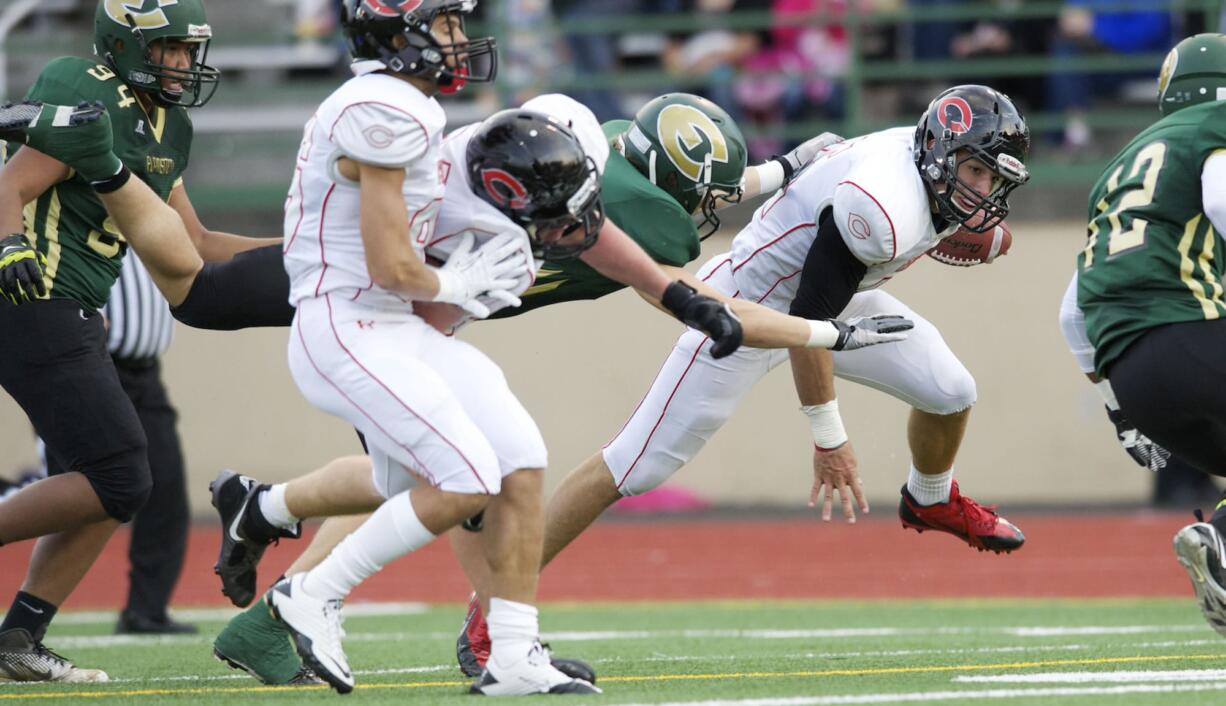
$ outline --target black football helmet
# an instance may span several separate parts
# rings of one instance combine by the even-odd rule
[[[379,60],[391,71],[425,78],[437,84],[441,93],[455,93],[468,82],[488,82],[494,79],[497,69],[496,42],[491,36],[456,42],[453,34],[446,43],[431,30],[435,17],[444,14],[458,15],[462,32],[465,16],[472,12],[477,4],[476,0],[343,0],[340,23],[351,54],[356,59]],[[404,37],[405,45],[398,49],[394,40],[398,36]],[[449,66],[448,58],[453,59],[454,66]]]
[[[561,260],[575,257],[595,244],[605,217],[600,197],[600,175],[594,160],[585,154],[578,139],[568,127],[546,115],[520,109],[509,109],[495,114],[484,121],[469,142],[466,151],[466,164],[471,187],[474,193],[527,231],[535,255],[546,260]],[[563,237],[546,242],[541,239],[544,234],[556,234],[560,228]]]
[[[962,85],[945,90],[931,102],[918,124],[915,136],[915,159],[922,179],[942,218],[974,232],[987,232],[1005,219],[1009,211],[1008,196],[1014,189],[1028,181],[1029,175],[1024,163],[1030,146],[1029,130],[1020,112],[1007,96],[989,87],[978,85]],[[973,158],[980,161],[995,173],[991,192],[984,196],[957,177],[959,158]]]

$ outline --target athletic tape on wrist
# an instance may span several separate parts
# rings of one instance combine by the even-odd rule
[[[769,194],[774,192],[783,186],[786,180],[786,175],[783,165],[777,160],[773,159],[751,168],[754,169],[758,176],[760,194]]]
[[[809,348],[825,348],[830,349],[837,343],[839,335],[839,331],[833,324],[828,321],[808,320],[810,331],[809,339],[805,346]]]
[[[848,438],[839,413],[837,399],[833,399],[828,402],[816,405],[803,405],[801,409],[809,419],[813,440],[819,450],[828,451],[835,449],[847,442]]]

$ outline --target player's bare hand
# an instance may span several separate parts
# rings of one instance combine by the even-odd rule
[[[856,521],[856,506],[863,513],[867,514],[870,508],[864,497],[862,484],[858,474],[858,461],[850,442],[847,442],[833,450],[822,450],[815,447],[813,463],[814,469],[814,480],[809,499],[808,507],[816,507],[820,499],[822,506],[821,516],[823,521],[830,521],[833,515],[834,495],[838,493],[843,514],[849,524]]]

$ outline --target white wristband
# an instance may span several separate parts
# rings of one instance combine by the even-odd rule
[[[460,280],[459,276],[452,272],[437,268],[432,268],[437,276],[439,287],[438,293],[433,297],[432,301],[458,304],[463,303],[462,294],[464,288]]]
[[[1119,410],[1120,406],[1108,379],[1103,379],[1093,385],[1103,399],[1107,407],[1113,411]]]
[[[825,348],[830,349],[835,345],[838,339],[839,333],[838,329],[828,321],[822,320],[807,320],[810,328],[810,333],[808,341],[804,346],[808,348]]]
[[[817,405],[804,405],[800,408],[809,418],[813,440],[819,450],[827,451],[835,449],[847,442],[848,438],[838,411],[837,398],[826,403]]]
[[[785,177],[783,166],[774,160],[769,160],[762,164],[748,168],[755,170],[758,176],[760,194],[769,194],[774,192],[783,186]]]

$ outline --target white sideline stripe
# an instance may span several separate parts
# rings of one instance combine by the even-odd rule
[[[1101,696],[1146,693],[1178,693],[1226,690],[1226,682],[1200,684],[1176,684],[1170,685],[1146,684],[1110,687],[1019,689],[972,690],[931,692],[857,694],[811,697],[768,698],[735,700],[717,700],[620,704],[616,706],[832,706],[858,704],[872,704],[947,701],[967,701],[973,699],[1001,699],[1058,697],[1063,696]]]
[[[138,678],[122,679],[111,679],[109,683],[126,683],[135,684],[169,682],[193,681],[253,680],[248,674],[235,670],[231,673],[222,675],[211,674],[207,675],[183,675],[171,677]],[[373,670],[353,670],[353,674],[359,676],[368,676],[421,673],[433,673],[451,671],[459,672],[456,664],[447,664],[422,667],[389,668]]]
[[[952,681],[962,683],[1118,683],[1141,682],[1205,682],[1226,680],[1226,670],[1219,669],[1209,670],[1160,670],[1097,672],[1063,672],[1028,674],[957,676]]]
[[[347,604],[344,609],[346,617],[378,616],[425,613],[430,608],[429,604],[417,602],[395,602],[391,603],[359,603]],[[55,625],[84,625],[114,623],[118,618],[118,611],[80,611],[57,614],[55,621]],[[185,609],[172,611],[172,616],[176,619],[184,621],[227,621],[243,610],[236,608],[212,608],[210,609]]]
[[[1190,625],[1176,626],[1139,625],[1135,626],[1093,626],[1071,627],[1028,627],[1006,628],[1005,633],[1022,637],[1039,637],[1062,636],[1138,634],[1142,633],[1187,631],[1204,627]]]
[[[680,637],[695,639],[721,637],[767,639],[794,639],[800,637],[858,637],[871,636],[930,635],[932,631],[884,629],[874,629],[868,632],[838,630],[820,631],[728,631],[706,630],[662,631],[610,631],[542,633],[545,641],[578,642],[605,640],[635,640]],[[55,647],[62,649],[205,644],[213,640],[214,636],[206,634],[188,635],[111,635],[75,636],[53,634],[48,641]],[[1022,652],[1036,650],[1081,650],[1102,645],[1061,645],[1007,646],[991,648],[932,650],[903,650],[805,653],[813,658],[892,656],[943,654],[970,654],[984,652]],[[346,642],[384,642],[424,640],[454,640],[455,632],[400,632],[353,632],[346,635]],[[1163,647],[1220,644],[1220,640],[1189,640],[1131,643],[1135,647]],[[1184,632],[1184,626],[1173,626],[1171,631]],[[1187,626],[1203,632],[1205,625]],[[695,659],[720,659],[718,655]],[[1001,632],[985,630],[979,633]]]

